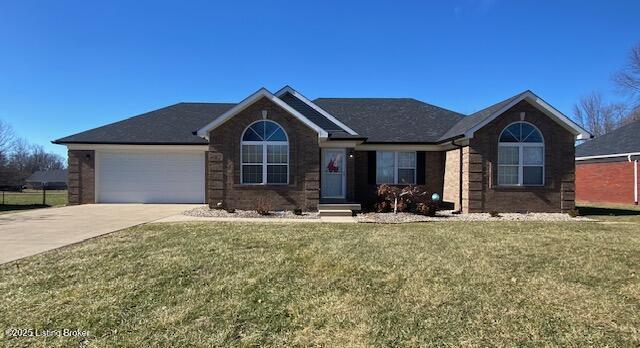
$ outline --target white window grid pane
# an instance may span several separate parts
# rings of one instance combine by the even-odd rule
[[[242,182],[245,183],[252,183],[250,184],[262,183],[263,177],[263,165],[242,165]]]
[[[376,179],[377,183],[382,184],[393,184],[395,179],[394,176],[394,168],[395,156],[394,152],[384,151],[378,151],[376,154]]]
[[[501,165],[515,165],[519,164],[519,146],[505,146],[503,145],[498,147],[498,163]]]
[[[402,168],[398,169],[398,184],[415,184],[415,169],[405,169]]]
[[[267,145],[267,163],[288,163],[288,145]]]
[[[398,152],[398,168],[415,168],[416,166],[416,152]]]
[[[287,183],[288,175],[288,169],[286,165],[267,165],[267,183],[283,184]]]
[[[519,166],[505,165],[499,165],[498,169],[498,185],[517,185],[519,180]]]
[[[262,163],[263,159],[263,150],[262,145],[253,145],[243,144],[242,147],[242,163]]]
[[[523,185],[543,185],[544,179],[544,170],[543,166],[523,166],[522,171],[523,169]],[[531,175],[532,173],[536,173],[536,175],[532,177],[532,176],[527,177],[527,174]],[[533,181],[533,178],[538,179]]]
[[[524,146],[522,150],[523,150],[523,165],[542,165],[543,161],[543,147],[539,146]]]

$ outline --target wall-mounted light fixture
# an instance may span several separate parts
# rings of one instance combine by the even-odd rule
[[[263,119],[267,119],[268,111],[266,110],[262,110],[261,113],[262,113],[262,117]]]

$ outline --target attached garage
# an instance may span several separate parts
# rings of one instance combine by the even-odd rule
[[[101,203],[205,203],[205,152],[130,151],[96,151],[95,158],[95,168],[96,202]]]

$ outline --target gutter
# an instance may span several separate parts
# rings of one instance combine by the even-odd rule
[[[638,161],[636,158],[634,161],[633,159],[634,167],[634,204],[638,206]],[[628,161],[632,163],[632,158],[631,160],[632,154],[628,155]]]
[[[623,157],[636,156],[640,155],[640,152],[632,152],[630,153],[619,153],[602,155],[586,156],[580,157],[576,157],[576,161],[588,160],[593,159],[611,158],[618,157]]]
[[[463,150],[464,146],[455,144],[455,139],[451,141],[451,145],[459,149],[459,209],[452,213],[457,214],[462,214],[463,200]]]

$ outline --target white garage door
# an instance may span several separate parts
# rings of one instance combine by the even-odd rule
[[[203,203],[205,191],[205,152],[190,153],[149,152],[99,152],[96,157],[97,163],[97,201],[101,203]]]

